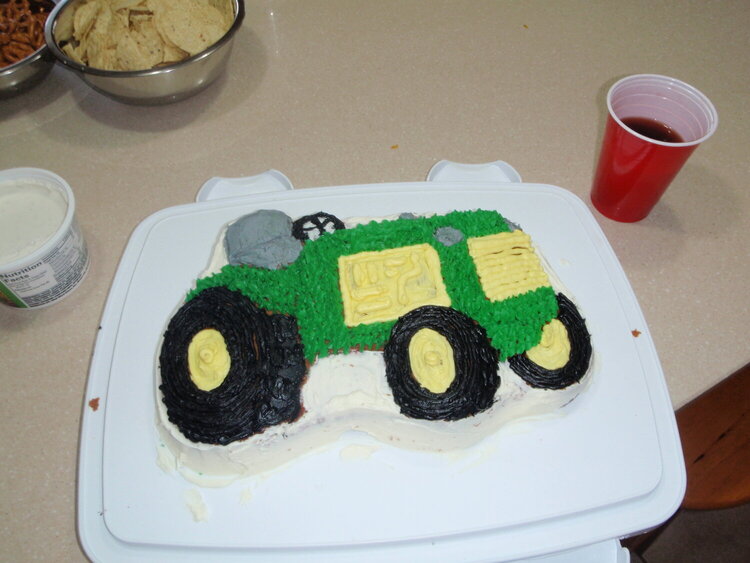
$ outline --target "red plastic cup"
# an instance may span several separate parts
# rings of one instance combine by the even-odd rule
[[[610,88],[607,96],[608,116],[603,141],[591,194],[592,203],[605,216],[620,222],[636,222],[646,217],[659,200],[692,152],[717,129],[718,115],[710,99],[693,87],[676,79],[660,75],[640,74],[621,79]]]

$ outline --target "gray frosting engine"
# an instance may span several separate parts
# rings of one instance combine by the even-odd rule
[[[230,225],[227,229],[224,242],[229,264],[235,265],[245,264],[270,269],[278,269],[294,262],[300,253],[302,246],[301,242],[292,236],[292,219],[281,211],[273,210],[260,210],[242,217]]]

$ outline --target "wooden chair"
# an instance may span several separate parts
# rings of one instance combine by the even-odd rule
[[[681,439],[687,474],[686,492],[680,510],[710,510],[734,507],[750,501],[750,363],[743,367],[695,399],[676,411],[676,419]],[[622,544],[640,557],[673,519],[652,531],[624,540]]]

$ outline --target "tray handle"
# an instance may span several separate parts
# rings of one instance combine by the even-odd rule
[[[502,161],[497,161],[486,163],[474,164],[460,163],[442,159],[431,168],[427,176],[427,181],[435,182],[480,181],[509,183],[518,183],[522,181],[519,173],[509,163]]]
[[[262,193],[290,190],[294,189],[292,183],[286,175],[276,169],[270,169],[262,173],[252,176],[232,178],[214,177],[205,182],[196,195],[196,202],[202,202],[234,197],[239,197]]]

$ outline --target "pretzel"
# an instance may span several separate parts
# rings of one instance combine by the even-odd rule
[[[21,0],[10,0],[0,3],[0,68],[16,63],[32,54],[44,44],[44,27],[46,19],[54,5],[47,1]]]

